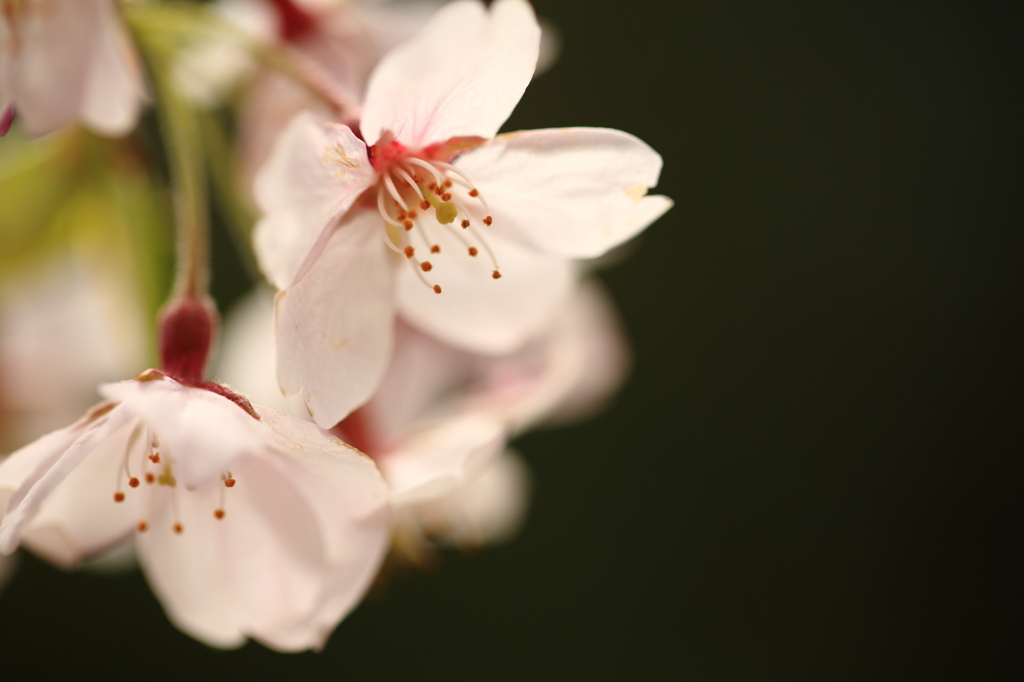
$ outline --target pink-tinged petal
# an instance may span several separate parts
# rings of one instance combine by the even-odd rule
[[[10,554],[17,545],[24,527],[33,520],[40,507],[51,493],[92,451],[97,445],[127,423],[132,417],[125,410],[115,409],[110,413],[98,419],[86,429],[79,433],[71,445],[47,468],[37,470],[8,501],[7,510],[0,526],[0,554]],[[46,450],[40,451],[41,458],[48,458],[52,454],[48,448],[56,445],[59,438],[49,442]]]
[[[255,182],[255,198],[264,215],[254,230],[254,246],[261,270],[278,289],[286,289],[302,277],[325,246],[335,219],[347,210],[371,184],[375,176],[367,157],[365,144],[345,125],[320,122],[312,112],[302,112],[292,119],[281,135]]]
[[[525,0],[498,0],[487,11],[480,2],[453,2],[442,8],[417,35],[385,56],[370,78],[361,124],[367,140],[376,143],[387,130],[394,133],[401,144],[414,149],[460,136],[493,137],[517,104],[532,76],[537,62],[541,31],[532,9]]]
[[[226,556],[226,566],[239,607],[240,624],[243,632],[273,647],[275,633],[305,620],[317,607],[322,598],[327,565],[323,540],[317,521],[303,493],[287,479],[287,467],[275,457],[249,457],[234,473],[239,481],[226,501],[226,517],[218,522],[208,513],[208,524],[218,524]],[[309,648],[313,643],[300,643],[295,649]]]
[[[503,135],[461,156],[455,164],[471,178],[490,205],[495,231],[530,244],[543,251],[571,258],[592,258],[631,238],[672,207],[672,200],[662,196],[647,196],[647,190],[657,184],[662,164],[661,157],[640,139],[621,131],[589,128],[571,128],[520,132]]]
[[[5,458],[0,465],[0,511],[6,512],[11,502],[20,502],[34,483],[61,457],[82,434],[88,426],[80,422],[68,427],[51,432],[21,448]],[[18,499],[12,499],[16,494]]]
[[[12,60],[12,79],[16,102],[23,126],[30,134],[43,134],[74,122],[78,117],[89,66],[88,56],[92,45],[91,33],[99,30],[100,0],[69,1],[61,0],[51,4],[46,12],[40,11],[41,5],[28,5],[26,14],[19,20],[20,51]]]
[[[282,389],[288,396],[300,392],[313,419],[324,428],[332,427],[354,409],[368,400],[384,375],[391,352],[393,332],[393,276],[390,255],[382,240],[379,216],[374,212],[362,212],[335,230],[320,257],[302,280],[292,288],[279,294],[276,304],[276,330],[278,378]]]
[[[584,280],[547,333],[516,354],[494,360],[487,368],[485,378],[471,400],[477,409],[488,410],[506,420],[515,433],[521,432],[540,422],[550,422],[553,415],[564,421],[580,418],[599,408],[624,379],[628,365],[628,350],[612,305],[596,282]]]
[[[515,451],[507,450],[473,480],[443,497],[403,509],[401,515],[428,535],[434,541],[461,547],[476,547],[508,541],[517,534],[523,523],[529,506],[531,482],[530,470],[525,461]]]
[[[371,399],[362,409],[363,416],[370,420],[373,432],[384,447],[401,436],[423,415],[429,412],[435,414],[441,400],[467,385],[474,377],[473,371],[476,357],[443,343],[407,324],[400,319],[397,324],[394,350],[386,375]]]
[[[99,15],[88,58],[89,66],[82,94],[81,117],[84,124],[99,133],[114,136],[125,135],[134,128],[140,111],[143,88],[140,65],[113,3],[105,2],[95,9]]]
[[[482,242],[467,232],[454,233],[455,228],[437,225],[429,234],[432,241],[441,247],[440,253],[430,254],[431,270],[428,274],[431,282],[441,285],[442,293],[436,294],[419,280],[409,266],[401,267],[399,272],[398,297],[400,311],[407,320],[445,342],[464,349],[485,354],[502,354],[514,351],[547,327],[571,294],[575,279],[574,266],[563,259],[550,257],[484,230],[485,239],[500,265],[501,279],[492,278],[493,265]],[[463,236],[478,248],[478,255],[472,258],[458,236]]]
[[[316,520],[324,550],[327,572],[318,608],[288,628],[277,628],[272,632],[264,630],[259,640],[282,651],[321,647],[338,622],[358,603],[376,574],[387,548],[390,535],[390,513],[388,488],[373,462],[367,457],[312,424],[261,409],[261,415],[277,436],[278,450],[275,455],[280,462],[281,480],[294,486],[301,494]]]
[[[218,521],[211,511],[220,507],[220,491],[214,483],[192,492],[160,486],[153,493],[152,504],[146,519],[148,530],[136,536],[136,548],[139,562],[153,591],[160,601],[169,619],[180,629],[212,646],[230,648],[241,646],[245,641],[245,633],[241,630],[240,606],[232,579],[235,568],[226,545],[227,535],[233,528],[238,505],[228,506],[226,518]],[[179,534],[173,531],[175,524],[181,524],[183,531]]]
[[[221,472],[232,470],[241,456],[261,447],[267,436],[267,428],[232,401],[209,391],[183,386],[167,378],[141,382],[127,381],[100,386],[101,395],[121,402],[121,408],[141,418],[158,437],[161,451],[167,454],[174,467],[173,474],[186,488],[197,488],[209,481],[219,481]]]
[[[69,569],[116,546],[129,538],[139,518],[143,492],[128,485],[128,472],[141,478],[145,453],[141,426],[136,420],[132,420],[98,444],[46,498],[33,518],[22,530],[22,544],[52,563]],[[116,490],[126,496],[120,504],[113,500]]]
[[[610,398],[625,382],[631,366],[631,353],[624,329],[613,301],[597,280],[592,278],[584,281],[555,333],[558,337],[552,341],[552,360],[566,367],[563,381],[566,389],[550,407],[544,410],[543,421],[547,424],[564,424],[584,419],[603,409]],[[571,368],[574,361],[575,371]]]
[[[438,498],[465,484],[476,476],[501,450],[504,444],[505,429],[501,421],[484,414],[465,413],[421,426],[413,430],[392,449],[380,457],[379,466],[390,487],[394,503],[400,505]]]

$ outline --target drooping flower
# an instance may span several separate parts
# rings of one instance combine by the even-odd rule
[[[77,121],[98,133],[115,136],[125,134],[133,128],[138,117],[143,89],[138,59],[130,44],[113,0],[0,0],[0,135],[5,134],[16,114],[29,134],[41,135]]]
[[[498,0],[487,10],[477,1],[454,2],[440,10],[417,36],[385,56],[370,79],[358,131],[341,124],[322,123],[312,114],[300,114],[286,127],[256,184],[256,197],[265,215],[256,228],[255,245],[262,270],[280,291],[277,303],[278,378],[287,394],[301,393],[317,423],[329,427],[370,398],[388,365],[395,307],[405,319],[447,343],[480,353],[502,354],[515,350],[546,327],[572,294],[575,277],[571,260],[596,257],[637,234],[672,205],[668,198],[646,194],[657,182],[662,159],[639,139],[615,130],[584,128],[523,132],[495,136],[526,88],[536,65],[540,30],[526,0]]]
[[[313,425],[249,403],[221,386],[215,391],[186,386],[152,369],[137,380],[104,385],[100,393],[107,399],[74,425],[52,433],[12,454],[0,467],[0,509],[7,508],[0,529],[0,553],[9,554],[20,544],[60,566],[71,567],[134,536],[141,566],[172,622],[191,635],[216,647],[238,647],[249,636],[274,649],[292,651],[322,646],[334,626],[358,601],[376,572],[390,535],[387,489],[372,460]]]

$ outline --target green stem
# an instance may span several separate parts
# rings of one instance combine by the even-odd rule
[[[209,283],[209,238],[208,205],[205,183],[202,151],[200,147],[201,133],[195,113],[178,95],[170,81],[169,71],[159,56],[150,53],[151,76],[157,96],[159,118],[169,163],[178,241],[177,269],[173,297],[207,298]]]

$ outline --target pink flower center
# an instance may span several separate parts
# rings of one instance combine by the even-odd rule
[[[435,268],[429,259],[420,257],[418,253],[440,253],[441,247],[432,237],[432,230],[447,229],[462,243],[469,257],[476,258],[482,249],[490,260],[491,278],[501,278],[500,268],[493,252],[483,236],[483,228],[490,227],[493,222],[487,202],[466,174],[450,163],[439,159],[428,149],[412,152],[395,140],[383,145],[375,145],[370,150],[370,159],[378,175],[375,192],[376,207],[385,224],[384,240],[389,248],[407,258],[421,281],[439,294],[442,287],[430,282],[425,275]]]

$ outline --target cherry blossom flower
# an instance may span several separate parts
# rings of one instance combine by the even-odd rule
[[[287,394],[301,393],[316,422],[329,427],[370,397],[387,368],[392,342],[393,311],[446,343],[480,353],[510,353],[543,330],[571,296],[575,278],[572,260],[596,257],[637,234],[672,205],[668,198],[646,194],[657,182],[662,159],[639,139],[615,130],[584,128],[522,132],[495,136],[526,88],[536,66],[540,29],[526,0],[498,0],[488,10],[477,1],[454,2],[440,10],[418,35],[386,56],[371,76],[358,131],[342,124],[322,123],[311,113],[301,114],[286,127],[256,183],[256,197],[264,213],[253,238],[263,274],[280,290],[276,314],[279,381]]]
[[[393,355],[385,378],[370,401],[333,429],[343,438],[374,458],[388,483],[396,515],[397,536],[414,552],[434,541],[463,546],[495,542],[511,536],[520,525],[528,503],[529,471],[519,456],[504,449],[507,439],[541,423],[583,418],[599,408],[620,385],[628,367],[628,353],[611,304],[596,283],[586,279],[550,329],[517,352],[497,357],[472,354],[445,344],[400,321]],[[273,305],[262,291],[251,296],[228,317],[224,337],[225,354],[217,376],[281,411],[309,418],[304,403],[296,396],[282,397],[273,373],[273,342],[269,322]]]
[[[139,561],[170,619],[181,629],[215,647],[238,647],[249,636],[276,650],[292,651],[322,646],[334,626],[357,603],[377,570],[389,537],[388,491],[372,460],[312,424],[253,405],[222,387],[215,391],[186,386],[152,369],[137,380],[103,385],[100,393],[107,399],[74,425],[54,432],[15,452],[0,465],[0,509],[7,508],[0,529],[0,553],[10,554],[20,543],[59,566],[71,567],[135,535]]]
[[[0,0],[0,135],[6,133],[16,113],[30,135],[40,135],[78,121],[98,133],[114,136],[126,134],[133,128],[138,117],[143,89],[138,59],[130,45],[113,0]]]

